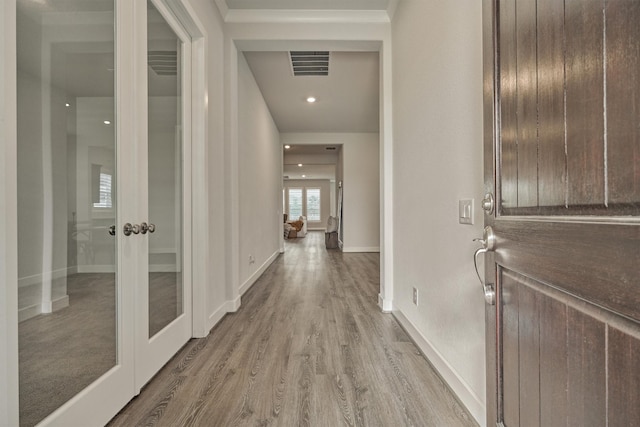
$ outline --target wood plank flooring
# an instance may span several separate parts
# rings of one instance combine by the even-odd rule
[[[191,340],[111,422],[109,426],[402,426],[473,426],[477,425],[424,358],[391,314],[382,314],[376,304],[379,287],[379,254],[354,254],[325,249],[323,232],[311,232],[304,238],[285,241],[285,251],[242,298],[242,306],[237,313],[227,315],[205,339]]]

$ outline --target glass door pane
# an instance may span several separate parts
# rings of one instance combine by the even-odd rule
[[[17,68],[18,248],[20,425],[35,425],[117,364],[117,346],[116,237],[109,232],[115,233],[116,215],[116,150],[114,100],[114,4],[111,0],[49,2],[17,0]]]
[[[154,225],[154,231],[149,237],[149,337],[153,336],[183,313],[182,236],[182,140],[183,128],[181,59],[182,55],[182,42],[153,4],[148,0],[147,30],[148,38],[147,49],[148,71],[148,205],[150,222]]]

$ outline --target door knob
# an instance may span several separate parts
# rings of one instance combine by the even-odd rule
[[[140,231],[142,234],[146,234],[149,229],[149,225],[145,222],[142,222],[140,225]]]
[[[131,223],[126,223],[123,227],[123,232],[125,236],[129,236],[133,233],[134,234],[139,234],[140,232],[140,226],[137,224],[132,225]]]
[[[484,228],[483,239],[473,239],[482,243],[482,247],[476,250],[474,254],[474,264],[475,270],[482,287],[486,303],[490,305],[495,305],[495,301],[496,297],[494,288],[494,284],[486,284],[480,274],[478,268],[478,256],[494,250],[496,242],[496,238],[492,228],[488,226]]]
[[[156,229],[156,228],[155,224],[151,223],[149,223],[148,228],[149,233],[154,233]]]
[[[493,213],[495,206],[495,200],[492,193],[486,193],[481,203],[482,204],[482,208],[486,213],[486,214],[490,215]]]

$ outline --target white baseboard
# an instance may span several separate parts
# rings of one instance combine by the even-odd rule
[[[177,266],[174,264],[153,264],[149,265],[149,272],[177,272]]]
[[[393,307],[392,300],[385,300],[379,293],[378,296],[378,305],[383,313],[391,313],[393,309]]]
[[[69,306],[69,298],[68,294],[63,296],[56,299],[51,302],[52,310],[52,312],[54,312],[67,307]]]
[[[115,273],[115,265],[77,265],[77,273]]]
[[[257,280],[275,260],[279,255],[280,253],[278,249],[240,286],[239,291],[239,295],[242,296]]]
[[[343,246],[342,251],[346,253],[371,253],[380,252],[380,247],[352,247]]]
[[[227,301],[219,307],[219,308],[209,315],[207,322],[207,335],[211,329],[229,312],[230,312],[229,307],[231,302]]]
[[[36,275],[27,276],[18,278],[18,288],[22,288],[28,286],[30,286],[42,284],[43,278],[43,274],[34,274]],[[74,273],[75,271],[74,267],[69,267],[67,268],[62,268],[51,272],[51,277],[53,281],[60,278],[66,277]]]
[[[41,314],[41,305],[39,304],[36,304],[29,306],[18,310],[18,321],[21,322]]]
[[[392,310],[394,316],[407,332],[440,375],[475,419],[481,427],[486,427],[486,406],[482,401],[446,360],[401,311],[397,310]]]
[[[61,297],[54,300],[48,304],[35,304],[18,310],[18,321],[21,322],[44,313],[51,313],[59,310],[69,306],[69,295],[65,295]]]

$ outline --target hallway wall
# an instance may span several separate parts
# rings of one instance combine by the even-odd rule
[[[483,216],[479,206],[483,194],[482,151],[482,54],[481,38],[482,14],[480,2],[427,2],[410,0],[399,3],[392,25],[393,55],[394,185],[394,310],[439,371],[481,425],[485,424],[485,377],[484,302],[472,261],[472,255],[477,245],[471,239],[481,236]],[[458,200],[462,198],[475,198],[475,226],[458,224]],[[415,306],[412,301],[412,287],[419,290],[419,305]]]
[[[280,135],[267,106],[243,54],[238,53],[238,152],[239,174],[238,188],[239,208],[239,293],[241,296],[280,252],[280,225],[282,221],[282,153],[280,142]]]

